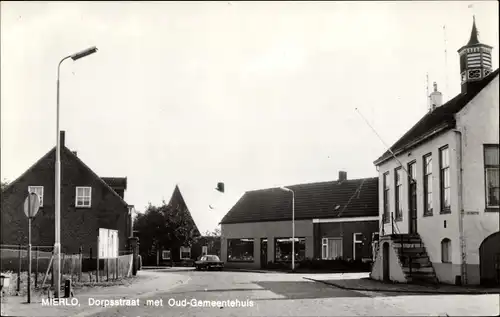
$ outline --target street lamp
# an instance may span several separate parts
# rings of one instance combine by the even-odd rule
[[[292,193],[292,272],[295,271],[295,195],[294,191],[288,188],[284,187],[280,187],[281,190]]]
[[[60,285],[60,213],[60,201],[61,181],[60,176],[61,172],[60,159],[60,129],[59,125],[60,111],[60,67],[63,61],[69,58],[73,59],[75,61],[82,58],[97,52],[97,48],[94,46],[87,49],[65,57],[59,62],[57,70],[57,96],[56,125],[56,150],[55,173],[55,233],[54,254],[55,258],[53,274],[53,279],[55,276],[55,280],[54,287],[55,285],[54,297],[59,299]]]

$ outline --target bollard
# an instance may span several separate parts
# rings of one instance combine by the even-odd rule
[[[69,279],[65,280],[64,293],[64,297],[67,298],[71,297],[72,293],[71,288],[71,281],[72,280]]]
[[[36,246],[36,261],[35,278],[35,289],[39,288],[38,287],[38,283],[39,267],[39,248],[40,247]]]
[[[18,294],[20,292],[21,274],[22,253],[21,250],[21,244],[19,244],[18,247],[18,263],[17,280],[17,290]]]

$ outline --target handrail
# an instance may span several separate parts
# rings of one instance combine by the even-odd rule
[[[392,233],[393,235],[395,227],[397,230],[397,234],[399,234],[400,235],[401,251],[401,255],[403,259],[405,259],[404,244],[404,239],[402,234],[401,233],[401,231],[398,226],[395,222],[394,214],[392,213],[391,213]],[[412,272],[412,260],[410,255],[407,256],[408,260],[409,270],[410,276]]]

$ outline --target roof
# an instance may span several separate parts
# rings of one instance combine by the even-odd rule
[[[178,207],[173,205],[176,204],[180,205],[181,209],[183,209],[187,216],[193,224],[195,231],[196,235],[201,236],[201,233],[200,233],[195,221],[191,214],[183,196],[178,185],[177,184],[170,199],[169,204],[169,205],[175,208],[177,208]]]
[[[378,216],[378,177],[348,180],[341,182],[337,181],[323,182],[285,186],[295,192],[295,219],[307,219],[341,217],[355,217]],[[271,188],[246,192],[223,218],[220,224],[291,220],[292,216],[291,201],[291,194],[279,188]]]
[[[473,20],[473,25],[472,27],[470,39],[467,45],[473,45],[480,44],[478,37],[478,31],[476,26],[475,17],[474,15]]]
[[[110,187],[114,188],[127,189],[127,177],[101,177],[103,181],[109,185]]]
[[[407,150],[428,138],[433,134],[445,130],[456,127],[455,115],[461,110],[483,89],[499,74],[499,68],[481,80],[470,84],[467,93],[462,93],[456,96],[443,105],[434,109],[433,111],[429,112],[420,120],[396,142],[391,146],[390,151],[387,151],[374,162],[375,165],[378,165],[392,156],[391,151],[395,153]]]
[[[121,196],[117,194],[113,188],[109,185],[91,169],[72,151],[65,146],[61,146],[61,155],[64,150],[69,157],[74,159],[78,162],[91,174],[96,178],[99,179],[102,184],[119,199],[124,205],[129,206]],[[49,151],[32,165],[26,171],[13,181],[8,184],[1,192],[7,192],[8,189],[15,184],[27,174],[34,169],[34,167],[54,153],[57,147],[54,147]]]
[[[459,53],[465,49],[466,48],[482,46],[490,48],[492,48],[492,46],[487,45],[480,42],[479,39],[479,32],[476,26],[475,16],[473,16],[473,24],[472,26],[470,38],[467,44],[463,46],[459,49],[458,50]]]

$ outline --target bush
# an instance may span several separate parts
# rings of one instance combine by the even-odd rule
[[[300,262],[300,267],[305,269],[318,270],[337,270],[341,271],[364,270],[370,270],[370,263],[365,263],[360,260],[346,260],[342,259],[324,260],[316,259],[312,260],[310,259],[306,259]]]

